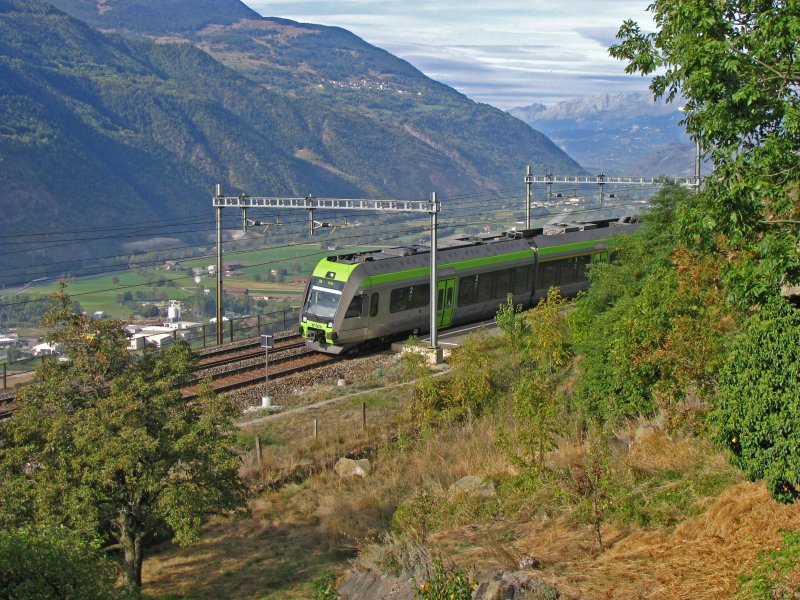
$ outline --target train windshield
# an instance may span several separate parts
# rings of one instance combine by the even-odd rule
[[[323,279],[316,277],[312,277],[311,283],[305,300],[304,309],[304,313],[309,316],[324,320],[332,319],[341,300],[344,283]]]

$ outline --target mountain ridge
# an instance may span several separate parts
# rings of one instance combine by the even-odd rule
[[[654,100],[649,92],[610,94],[579,97],[547,107],[540,104],[514,108],[509,112],[545,134],[586,168],[606,175],[633,176],[690,176],[694,174],[695,146],[680,124],[684,114],[673,104]]]
[[[457,92],[423,76],[409,64],[371,46],[345,30],[268,19],[236,21],[234,25],[201,26],[209,52],[183,40],[193,32],[153,39],[131,34],[102,32],[40,0],[0,0],[0,112],[1,184],[14,195],[2,208],[1,234],[107,226],[115,221],[176,220],[211,209],[182,199],[208,200],[216,182],[232,194],[427,197],[435,190],[442,196],[506,189],[520,182],[525,164],[532,163],[539,169],[580,169],[547,138],[499,110],[472,102]],[[22,266],[62,257],[54,244],[31,243],[26,251],[0,257],[0,264]],[[87,243],[71,251],[72,258],[89,259],[101,252]],[[233,55],[256,59],[251,71],[229,67]],[[303,30],[302,45],[287,36],[287,28]],[[292,64],[301,64],[304,57],[309,69],[294,77]],[[113,251],[114,241],[107,240],[102,251]]]

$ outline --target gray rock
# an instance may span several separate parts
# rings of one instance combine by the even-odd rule
[[[416,589],[416,582],[412,579],[405,579],[388,576],[373,570],[366,570],[352,573],[347,576],[338,589],[341,600],[413,600]]]
[[[472,496],[491,497],[495,495],[494,483],[479,476],[465,476],[451,485],[448,489],[449,495],[456,495],[463,494]]]
[[[359,477],[363,478],[368,476],[371,470],[370,460],[366,459],[355,460],[346,458],[342,458],[334,465],[334,471],[342,478]]]

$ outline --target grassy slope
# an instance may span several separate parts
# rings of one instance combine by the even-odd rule
[[[735,596],[738,574],[748,572],[759,551],[777,545],[780,530],[800,527],[800,510],[776,504],[759,483],[745,483],[720,452],[693,436],[669,437],[656,428],[617,432],[618,439],[635,441],[615,447],[609,459],[616,483],[611,496],[615,504],[602,528],[606,549],[600,553],[591,527],[581,518],[564,476],[586,451],[582,444],[566,433],[546,461],[551,472],[562,474],[549,481],[537,480],[515,466],[496,439],[498,430],[513,431],[514,424],[503,410],[468,427],[458,427],[413,440],[402,436],[391,443],[387,439],[401,429],[412,388],[406,386],[345,398],[338,403],[256,425],[242,439],[249,448],[255,431],[268,441],[261,470],[248,453],[244,470],[257,487],[278,480],[282,474],[307,471],[309,465],[328,466],[346,450],[375,444],[382,449],[371,456],[375,468],[368,480],[342,481],[327,468],[302,480],[263,492],[252,501],[253,518],[237,523],[218,521],[208,525],[202,542],[188,550],[166,545],[145,563],[145,590],[154,595],[175,594],[184,598],[216,597],[285,599],[310,597],[307,582],[326,566],[341,574],[357,549],[362,565],[376,564],[383,551],[368,542],[384,531],[398,503],[420,490],[428,490],[432,498],[430,544],[468,569],[504,568],[514,570],[520,558],[534,557],[542,568],[533,572],[566,597],[599,598],[667,597],[716,598]],[[448,498],[447,487],[462,476],[476,474],[492,478],[498,489],[496,498],[477,502]],[[378,367],[372,362],[358,382],[365,386],[397,381],[401,376],[393,362]],[[336,387],[317,388],[278,399],[283,405],[302,405],[343,393]],[[369,435],[359,432],[360,402],[369,401]],[[311,418],[319,418],[320,440],[310,440]],[[507,359],[501,355],[494,367],[502,373]]]

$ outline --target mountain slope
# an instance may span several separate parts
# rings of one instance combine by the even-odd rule
[[[283,195],[428,197],[432,190],[444,195],[518,186],[524,164],[530,161],[544,169],[577,166],[545,138],[509,116],[474,103],[446,87],[422,77],[412,67],[338,29],[322,28],[328,34],[365,48],[393,67],[400,77],[417,78],[428,95],[413,104],[420,115],[408,120],[402,115],[405,100],[363,97],[357,88],[344,90],[364,101],[342,102],[338,87],[331,93],[310,94],[305,80],[287,91],[291,68],[273,69],[285,78],[279,85],[266,85],[234,71],[189,43],[157,43],[145,38],[104,34],[38,0],[0,0],[0,183],[9,194],[0,211],[0,235],[112,227],[127,222],[211,217],[210,197],[215,183],[222,183],[226,192]],[[2,264],[16,268],[65,256],[53,235],[47,241],[37,238],[0,256]],[[102,251],[88,244],[69,247],[69,258],[89,258],[117,248],[118,238],[105,240]],[[329,51],[326,41],[319,56]],[[372,69],[367,57],[362,68]],[[282,58],[285,67],[295,59]],[[444,106],[434,92],[447,100]]]
[[[549,107],[537,104],[513,109],[509,112],[547,135],[586,168],[594,172],[603,172],[608,175],[656,175],[690,176],[694,174],[695,148],[679,123],[683,115],[674,104],[654,102],[650,93],[623,94],[581,97]]]
[[[267,88],[300,100],[316,99],[327,113],[344,113],[362,123],[368,121],[396,135],[410,136],[453,162],[467,186],[489,188],[517,185],[526,164],[574,172],[580,168],[544,136],[521,124],[496,108],[473,102],[451,88],[429,79],[408,63],[340,28],[293,22],[285,19],[254,16],[232,21],[231,16],[242,10],[254,14],[238,0],[219,0],[210,11],[205,4],[182,0],[172,0],[168,6],[160,0],[135,0],[137,13],[122,27],[166,41],[180,42],[189,41],[221,62]],[[96,27],[110,28],[120,21],[112,15],[131,4],[132,0],[106,0],[86,19]],[[176,6],[191,7],[197,22],[212,23],[205,26],[188,27],[185,23],[174,23],[171,16]],[[386,163],[398,160],[392,146],[371,149],[370,154]],[[87,0],[54,0],[57,6],[74,15]],[[347,156],[359,150],[339,144],[336,149]],[[346,166],[334,163],[335,168],[352,173]],[[439,174],[436,179],[448,180],[447,174]],[[156,28],[147,25],[154,22],[161,24]]]

